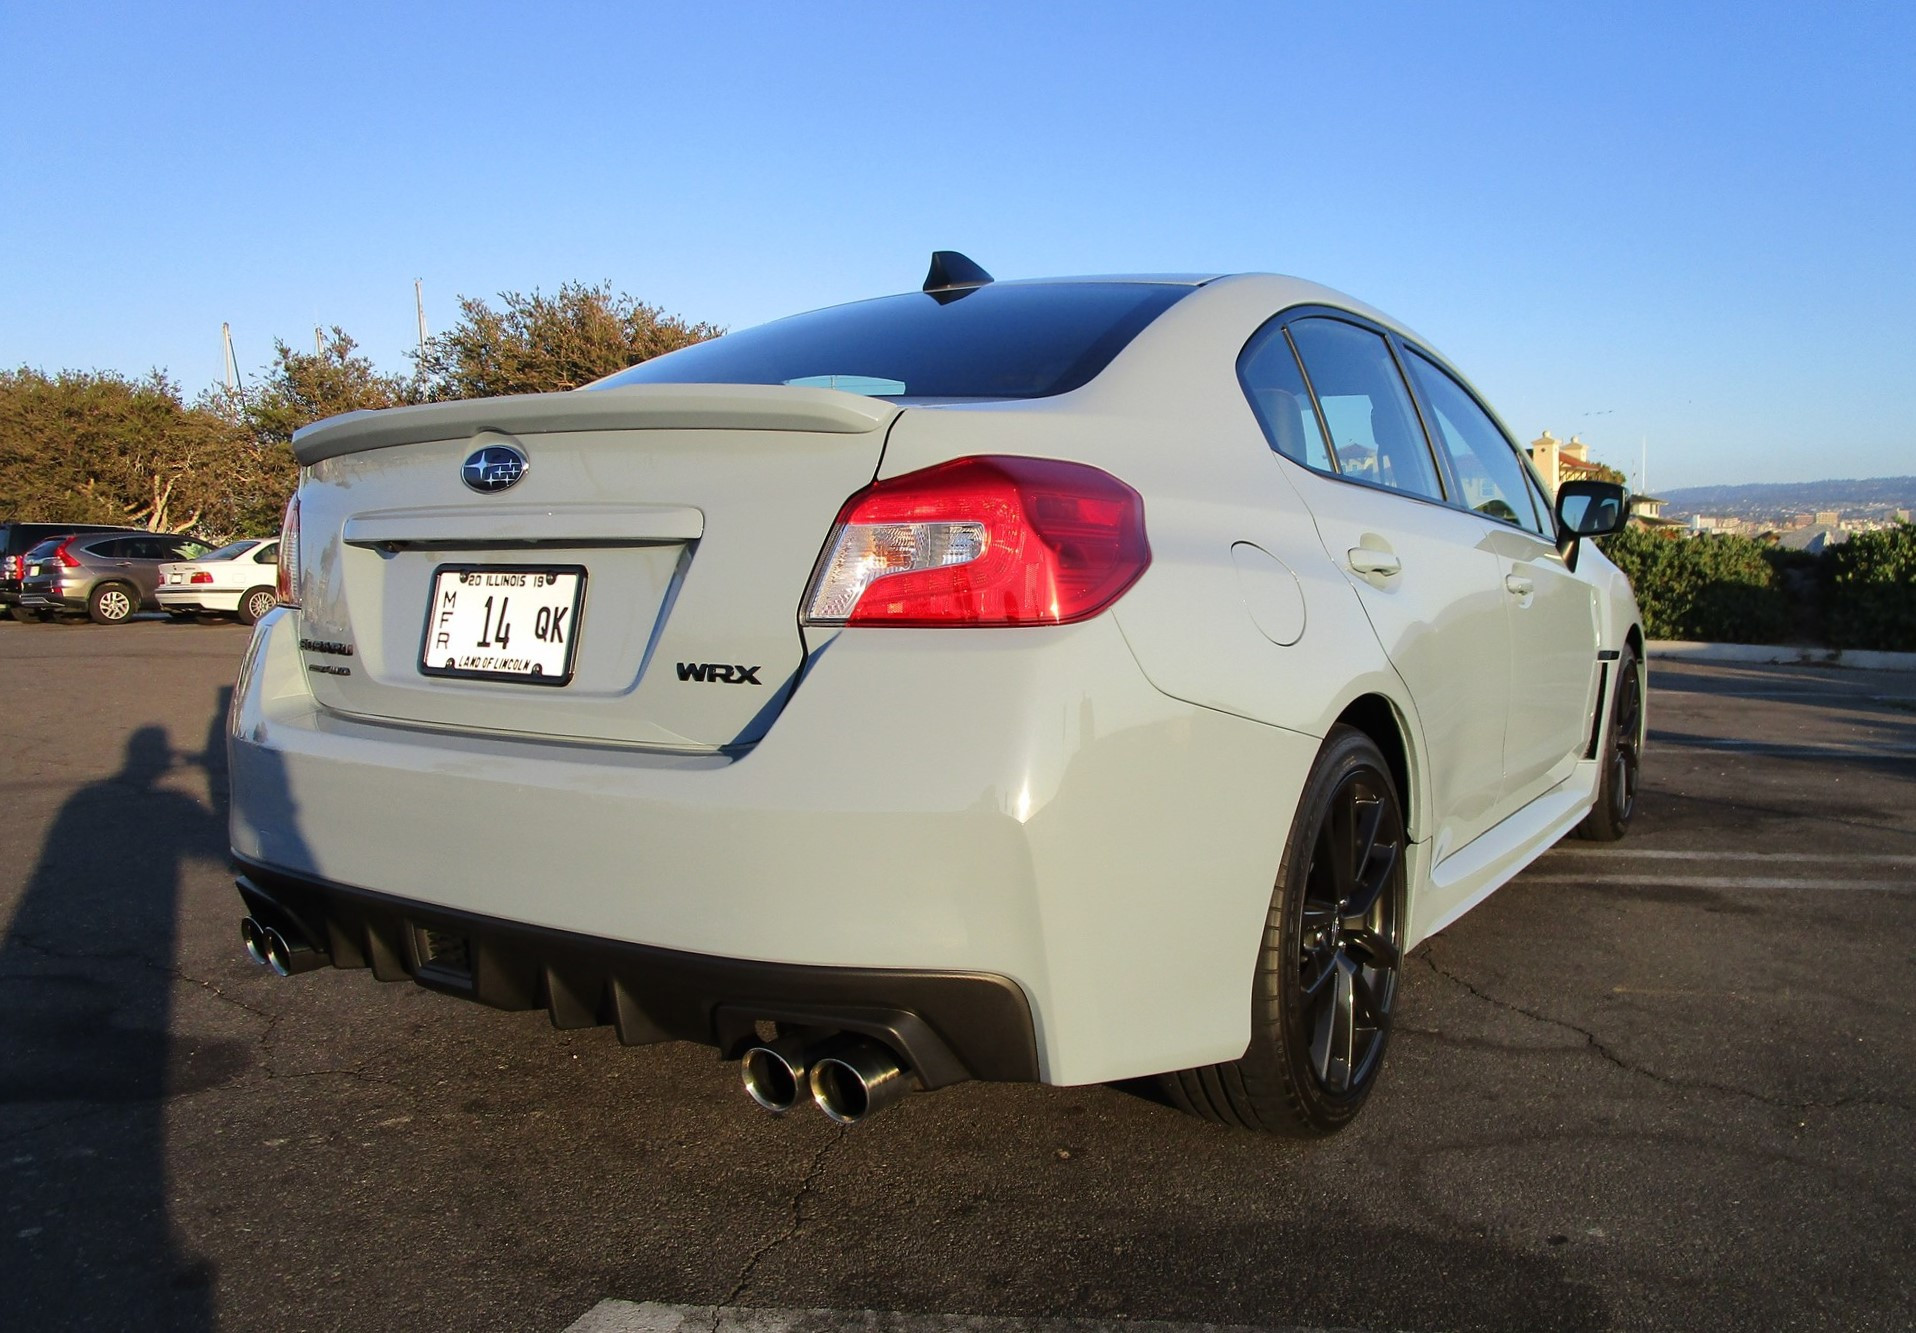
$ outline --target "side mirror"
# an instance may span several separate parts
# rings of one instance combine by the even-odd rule
[[[1562,484],[1557,495],[1555,509],[1559,532],[1566,538],[1594,537],[1618,531],[1626,525],[1629,515],[1627,492],[1622,485],[1599,481],[1570,481]]]
[[[1558,489],[1555,507],[1559,548],[1572,570],[1576,568],[1577,544],[1581,538],[1600,536],[1621,530],[1629,520],[1628,494],[1623,486],[1615,483],[1585,480],[1564,482]]]

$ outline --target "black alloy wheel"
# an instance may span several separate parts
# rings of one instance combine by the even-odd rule
[[[1401,936],[1394,889],[1401,877],[1404,842],[1401,818],[1387,778],[1378,769],[1358,768],[1346,775],[1333,793],[1317,835],[1305,881],[1297,962],[1300,1005],[1308,1034],[1311,1072],[1324,1093],[1337,1098],[1367,1084],[1381,1058],[1395,986]]]
[[[1341,725],[1332,730],[1306,783],[1274,890],[1252,996],[1252,1039],[1238,1061],[1166,1075],[1165,1088],[1177,1106],[1219,1123],[1303,1137],[1331,1134],[1355,1118],[1374,1085],[1386,1049],[1405,935],[1407,843],[1401,803],[1386,760],[1368,735]]]
[[[1621,650],[1611,712],[1598,752],[1601,768],[1596,801],[1591,811],[1574,831],[1578,838],[1594,841],[1615,841],[1624,837],[1637,810],[1642,760],[1644,684],[1641,664],[1634,649],[1627,645]]]

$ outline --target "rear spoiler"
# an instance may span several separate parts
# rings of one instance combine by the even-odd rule
[[[646,384],[614,388],[456,401],[341,414],[297,430],[291,447],[302,466],[338,456],[415,443],[464,439],[481,432],[496,431],[510,435],[584,431],[670,429],[811,432],[857,435],[883,429],[902,411],[896,404],[837,390],[773,385]]]

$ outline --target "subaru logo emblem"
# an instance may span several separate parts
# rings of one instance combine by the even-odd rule
[[[482,493],[491,493],[510,488],[522,478],[529,466],[526,457],[515,448],[501,445],[491,445],[474,452],[465,461],[462,467],[462,479],[469,488]]]

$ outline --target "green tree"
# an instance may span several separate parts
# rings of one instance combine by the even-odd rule
[[[239,411],[243,422],[262,445],[289,445],[295,431],[316,421],[350,411],[385,408],[418,400],[413,388],[404,377],[380,374],[366,356],[357,353],[355,341],[336,325],[314,354],[295,350],[282,341],[275,341],[275,360],[240,400]]]
[[[453,328],[430,339],[416,357],[421,396],[439,400],[557,391],[575,389],[652,357],[716,336],[723,330],[707,323],[694,324],[623,294],[614,295],[609,283],[595,286],[564,284],[554,296],[501,292],[498,310],[479,298],[460,298],[460,318]]]
[[[229,486],[235,462],[245,454],[248,442],[240,424],[208,401],[187,405],[174,384],[158,371],[136,381],[110,372],[63,371],[55,375],[25,368],[0,374],[0,515],[55,521],[141,524],[160,531],[199,527],[215,536],[234,531],[238,515]]]

